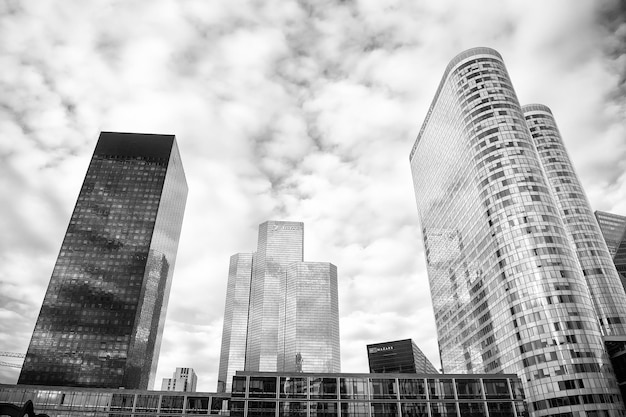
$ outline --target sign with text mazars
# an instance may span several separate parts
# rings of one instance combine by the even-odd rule
[[[394,347],[392,346],[380,346],[378,347],[370,347],[368,351],[369,351],[370,354],[372,354],[384,351],[390,351],[394,349]]]

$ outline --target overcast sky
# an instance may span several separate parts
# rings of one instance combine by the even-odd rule
[[[368,372],[365,344],[412,337],[438,368],[438,349],[408,156],[447,63],[459,52],[475,46],[490,46],[502,53],[522,105],[538,101],[551,107],[593,209],[626,214],[626,8],[624,1],[560,0],[403,1],[399,0],[315,1],[264,0],[174,1],[0,0],[0,351],[25,352],[73,208],[100,130],[176,134],[187,178],[189,191],[155,387],[177,367],[193,367],[199,375],[198,390],[215,391],[230,254],[255,251],[258,225],[267,220],[289,220],[305,222],[305,260],[331,262],[338,266],[342,371]],[[0,366],[0,383],[16,383],[18,369]]]

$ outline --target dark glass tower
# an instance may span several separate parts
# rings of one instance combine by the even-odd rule
[[[400,340],[367,345],[369,367],[371,373],[430,373],[428,374],[439,373],[433,365],[422,352],[412,339]]]
[[[101,132],[55,265],[18,382],[28,384],[147,389],[153,386],[169,293],[187,193],[187,184],[174,136]]]

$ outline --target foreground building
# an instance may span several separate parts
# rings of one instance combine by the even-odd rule
[[[626,297],[597,224],[567,154],[550,110],[542,105],[520,106],[501,56],[490,48],[477,48],[459,54],[448,66],[410,155],[410,159],[425,250],[443,368],[443,372],[494,373],[517,373],[523,381],[531,412],[536,416],[622,416],[624,409],[603,338],[622,338],[626,333]]]
[[[437,373],[437,370],[411,338],[403,340],[393,341],[367,345],[368,359],[370,373]]]
[[[303,262],[303,243],[304,225],[300,222],[268,221],[259,225],[259,232],[257,252],[236,254],[231,257],[228,282],[218,380],[218,392],[230,391],[230,382],[236,371],[340,372],[339,318],[338,311],[337,268],[331,263]]]
[[[33,334],[18,382],[20,384],[147,389],[153,386],[187,192],[185,175],[174,136],[102,132],[91,160],[62,244]]]
[[[161,391],[195,392],[196,390],[197,380],[197,376],[193,368],[176,368],[172,378],[163,378],[161,387]]]
[[[521,381],[514,375],[367,374],[279,373],[238,372],[234,378],[232,394],[198,393],[175,393],[164,391],[62,388],[56,387],[0,385],[0,404],[4,402],[20,405],[32,399],[37,413],[47,413],[51,417],[81,417],[88,415],[95,417],[112,417],[149,415],[154,417],[204,415],[228,415],[235,417],[450,417],[477,416],[502,417],[527,417],[527,413]]]

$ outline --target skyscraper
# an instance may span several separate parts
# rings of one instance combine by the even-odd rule
[[[278,370],[286,372],[340,372],[340,353],[339,332],[337,267],[331,263],[313,262],[297,262],[287,266],[284,301],[281,305],[279,327],[279,349],[277,365]]]
[[[197,383],[197,376],[193,368],[176,368],[172,378],[163,378],[162,383],[161,390],[164,391],[191,392],[195,392]]]
[[[611,213],[600,211],[595,211],[595,216],[609,251],[613,259],[613,262],[621,281],[623,287],[626,288],[626,217]],[[626,401],[626,337],[622,335],[609,338],[605,338],[605,344],[614,369],[623,399]]]
[[[371,373],[423,373],[428,374],[439,373],[433,365],[423,353],[412,339],[400,340],[367,345],[369,368]]]
[[[230,384],[236,371],[340,372],[337,272],[336,267],[329,263],[303,262],[303,222],[266,221],[259,226],[257,253],[242,253],[231,256],[230,264],[218,380],[218,392],[230,391]]]
[[[594,213],[611,256],[614,257],[626,231],[626,216],[619,215],[602,211],[595,211]]]
[[[250,253],[242,253],[231,256],[228,279],[222,337],[222,341],[218,374],[218,392],[231,392],[232,378],[237,370],[245,369],[246,347],[246,342],[248,331],[248,320],[250,297],[250,285],[254,255]]]
[[[166,310],[187,193],[186,181],[177,145],[174,136],[102,132],[91,160],[62,244],[24,362],[18,383],[27,384],[146,389],[153,386]]]
[[[587,410],[587,415],[623,415],[623,406],[602,338],[626,335],[626,296],[614,270],[607,262],[610,258],[586,198],[569,160],[550,110],[542,105],[520,106],[501,56],[490,48],[476,48],[458,54],[448,66],[410,154],[410,159],[425,250],[443,368],[443,372],[515,372],[524,382],[530,408],[534,415],[577,415],[580,410]]]
[[[257,250],[253,266],[250,296],[250,311],[248,317],[248,331],[246,351],[245,370],[252,371],[278,371],[278,355],[283,346],[279,346],[279,333],[280,321],[286,318],[280,314],[284,309],[286,289],[286,270],[288,265],[303,261],[303,241],[304,225],[300,222],[284,222],[268,221],[260,225]]]
[[[600,211],[595,211],[595,216],[609,251],[623,286],[626,290],[626,216]]]

